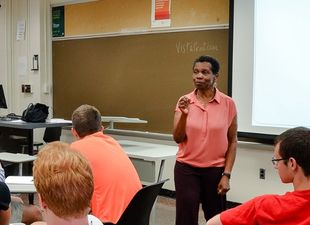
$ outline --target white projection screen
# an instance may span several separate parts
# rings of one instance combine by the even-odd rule
[[[276,135],[291,127],[300,126],[310,127],[310,71],[309,67],[310,63],[310,0],[234,0],[233,25],[232,80],[232,97],[236,102],[238,110],[238,133],[253,134]]]

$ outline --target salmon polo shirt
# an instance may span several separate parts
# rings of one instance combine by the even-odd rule
[[[87,158],[90,163],[92,169],[94,180],[94,191],[91,202],[92,214],[99,218],[102,222],[113,222],[115,225],[135,194],[140,190],[142,186],[137,173],[133,165],[127,155],[118,143],[118,142],[111,137],[100,132],[97,132],[76,141],[71,144],[72,149],[78,150],[80,152]]]
[[[223,167],[225,164],[225,155],[228,149],[228,130],[233,120],[237,113],[235,104],[231,97],[227,96],[217,89],[214,98],[204,107],[198,102],[196,95],[196,90],[195,90],[185,96],[190,99],[189,111],[186,123],[186,140],[179,144],[179,149],[177,153],[177,161],[191,165],[191,166],[203,168],[208,167]],[[175,111],[180,111],[177,105]]]

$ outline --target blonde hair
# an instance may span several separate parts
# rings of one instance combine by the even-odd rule
[[[93,182],[93,177],[90,166],[87,160],[78,152],[70,149],[68,144],[58,141],[47,144],[42,150],[40,150],[37,158],[34,162],[33,170],[34,182],[36,188],[42,199],[47,205],[49,209],[53,211],[55,215],[62,218],[77,217],[85,214],[86,215],[94,189]]]

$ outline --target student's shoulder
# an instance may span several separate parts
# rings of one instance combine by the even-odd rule
[[[282,203],[284,198],[285,200],[285,196],[281,195],[273,194],[264,194],[266,195],[262,195],[254,198],[250,201],[254,202],[255,206],[261,208],[261,207],[265,208],[265,207],[269,208],[271,204],[272,205],[276,206],[277,204],[281,205],[281,201]]]
[[[88,224],[91,225],[103,225],[103,223],[96,217],[92,215],[88,215]]]
[[[11,201],[10,192],[8,187],[4,182],[0,182],[0,197],[1,195],[0,202],[0,210],[7,210],[9,207],[9,205]]]

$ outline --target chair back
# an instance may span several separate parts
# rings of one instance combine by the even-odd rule
[[[44,137],[43,135],[43,140],[47,143],[55,141],[59,141],[60,140],[62,128],[60,127],[47,127],[46,129],[45,127]]]
[[[150,217],[151,212],[155,201],[163,185],[168,179],[156,183],[148,186],[144,187],[137,192],[125,210],[121,217],[117,223],[117,225],[149,225]]]

